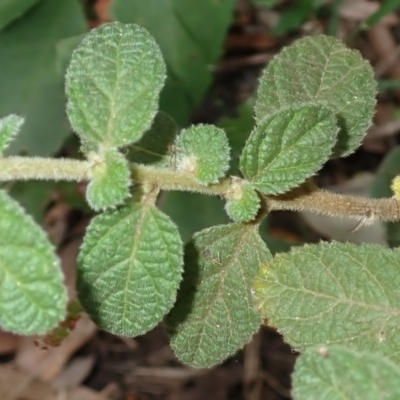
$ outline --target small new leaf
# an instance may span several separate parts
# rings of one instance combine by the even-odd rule
[[[395,400],[400,398],[400,368],[390,360],[376,353],[361,352],[340,346],[326,346],[308,350],[297,359],[293,376],[293,397],[297,400],[319,400],[323,399],[338,400],[351,400],[355,399],[372,400],[380,399],[384,400]]]
[[[377,91],[377,84],[374,78],[374,72],[369,63],[363,59],[358,51],[349,49],[341,42],[333,37],[321,35],[301,39],[285,49],[274,58],[261,77],[255,109],[257,123],[260,124],[273,113],[284,108],[290,108],[298,105],[310,103],[328,108],[336,115],[340,128],[338,140],[333,153],[334,157],[345,156],[353,152],[359,145],[371,123],[374,112],[375,98]]]
[[[337,138],[338,128],[335,117],[329,110],[323,107],[311,105],[306,105],[278,111],[274,114],[263,119],[250,135],[240,159],[240,168],[245,178],[251,182],[254,188],[266,194],[276,194],[283,193],[299,185],[321,168],[324,163],[329,159]]]
[[[106,147],[116,147],[128,145],[139,140],[150,126],[158,108],[159,95],[164,83],[166,72],[165,65],[160,51],[154,40],[146,30],[136,25],[113,22],[94,29],[87,35],[73,53],[66,77],[66,91],[68,99],[67,109],[68,117],[73,128],[85,142],[102,144]]]
[[[200,124],[183,130],[176,140],[176,166],[177,170],[193,173],[200,183],[204,184],[217,183],[220,178],[224,176],[229,167],[230,154],[230,149],[227,137],[223,130],[214,126]]]
[[[104,149],[103,152],[89,154],[89,159],[94,161],[91,170],[91,174],[92,178],[87,188],[86,194],[86,198],[90,207],[97,211],[116,206],[122,204],[125,199],[130,196],[129,188],[130,184],[130,173],[128,163],[124,156],[115,149]]]
[[[53,328],[66,317],[67,295],[58,259],[55,255],[53,247],[48,240],[44,232],[4,191],[0,191],[0,288],[0,324],[3,329],[16,333],[25,335],[44,334]]]
[[[0,154],[6,149],[9,143],[12,139],[19,131],[25,119],[16,115],[10,115],[1,119],[0,120]]]
[[[231,218],[236,222],[247,222],[252,220],[255,218],[260,207],[260,199],[257,193],[254,189],[250,183],[242,180],[237,180],[239,181],[233,182],[232,187],[234,192],[226,203],[225,209],[230,218]]]
[[[255,280],[256,301],[263,316],[284,335],[286,341],[301,352],[311,346],[318,346],[331,343],[344,344],[360,350],[366,349],[378,352],[400,362],[400,342],[398,332],[400,320],[400,251],[395,251],[376,245],[355,245],[347,243],[333,243],[306,246],[302,248],[293,248],[290,253],[278,254],[273,260],[262,267]]]
[[[260,265],[272,257],[257,231],[258,227],[254,225],[230,224],[210,228],[197,233],[187,247],[185,262],[184,280],[180,289],[177,302],[167,318],[167,325],[171,338],[171,345],[177,357],[187,364],[199,368],[210,367],[223,361],[247,343],[258,329],[262,320],[254,305],[251,289],[255,274]]]
[[[114,211],[108,211],[94,218],[89,227],[78,260],[78,290],[81,303],[99,327],[115,334],[132,337],[143,334],[153,328],[172,307],[176,299],[176,295],[181,278],[183,259],[182,243],[177,228],[168,217],[152,205],[133,204]]]

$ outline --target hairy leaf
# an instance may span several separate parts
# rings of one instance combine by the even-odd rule
[[[0,30],[7,26],[11,22],[16,19],[20,17],[27,11],[36,3],[40,0],[2,0],[0,7]]]
[[[166,215],[151,205],[134,204],[115,211],[106,212],[94,218],[89,227],[78,260],[78,285],[79,299],[94,321],[99,327],[112,333],[127,336],[141,335],[154,327],[171,308],[176,299],[176,295],[181,278],[183,258],[182,244],[177,228]]]
[[[260,207],[260,199],[257,193],[249,182],[243,181],[237,181],[233,186],[236,193],[233,194],[233,198],[228,200],[226,204],[225,208],[228,214],[234,221],[239,222],[245,222],[253,220],[255,218]]]
[[[2,153],[14,136],[16,136],[20,130],[20,129],[24,122],[23,118],[16,115],[10,115],[1,119],[0,120],[0,154]]]
[[[130,196],[129,188],[130,186],[130,172],[128,163],[124,156],[115,149],[109,149],[100,154],[94,154],[90,157],[93,158],[94,164],[91,170],[92,178],[87,188],[86,197],[89,204],[94,210],[102,210],[122,204],[125,199]]]
[[[255,273],[261,264],[271,259],[271,255],[258,233],[256,225],[232,224],[213,227],[197,233],[187,248],[183,283],[179,291],[177,303],[167,318],[168,330],[171,336],[171,346],[179,359],[194,367],[210,367],[221,362],[247,343],[258,329],[261,319],[256,309],[250,292]]]
[[[149,127],[158,109],[159,94],[164,84],[165,76],[165,65],[160,51],[154,40],[146,30],[136,25],[115,22],[102,25],[89,33],[78,46],[73,53],[66,77],[66,90],[68,98],[67,112],[73,129],[79,134],[83,141],[95,143],[101,143],[108,147],[124,146],[138,141]]]
[[[25,335],[42,334],[50,330],[63,320],[66,312],[67,296],[58,259],[55,255],[53,247],[48,240],[44,232],[4,191],[0,191],[0,288],[0,324],[5,330]]]
[[[266,194],[277,194],[282,193],[299,185],[316,172],[328,160],[336,141],[338,130],[334,116],[327,108],[311,105],[305,105],[279,111],[271,116],[264,118],[251,134],[243,151],[240,161],[240,167],[244,177],[250,181],[255,188]]]
[[[204,184],[216,183],[220,178],[224,176],[229,167],[229,156],[230,150],[227,137],[224,131],[216,126],[199,124],[183,130],[176,140],[176,156],[175,165],[178,170],[193,173],[197,180]]]
[[[334,150],[333,157],[345,156],[353,152],[359,145],[371,123],[374,112],[376,89],[377,85],[374,79],[374,73],[369,63],[363,59],[358,51],[347,49],[343,43],[332,37],[322,35],[301,39],[285,49],[275,57],[264,72],[261,78],[255,110],[257,123],[260,124],[272,114],[282,109],[310,103],[328,108],[336,115],[340,128],[339,138]]]
[[[56,152],[70,132],[65,115],[65,101],[63,91],[63,77],[57,72],[55,47],[58,41],[63,38],[83,33],[86,29],[86,23],[81,5],[78,0],[42,0],[22,17],[14,22],[1,32],[0,39],[1,66],[0,71],[0,86],[1,90],[0,107],[0,116],[16,113],[25,117],[25,122],[20,133],[7,149],[6,154],[15,154],[24,153],[43,156]]]
[[[160,111],[157,114],[149,130],[144,135],[140,141],[132,145],[129,152],[129,159],[133,162],[143,164],[150,164],[162,167],[171,167],[174,159],[173,146],[179,128],[173,119],[166,114]]]
[[[235,4],[234,0],[215,1],[211,0],[113,0],[110,9],[112,16],[116,19],[123,22],[137,23],[147,29],[155,39],[162,51],[168,67],[168,78],[161,96],[161,109],[169,114],[182,126],[188,124],[191,111],[200,103],[212,81],[213,67],[217,62],[222,53],[222,45],[231,20]]]
[[[319,400],[323,399],[338,400],[352,400],[356,399],[371,400],[395,400],[400,398],[400,368],[387,358],[375,353],[355,351],[341,346],[329,346],[310,350],[301,355],[297,360],[293,377],[293,397],[297,400]]]
[[[398,327],[400,320],[400,251],[395,251],[376,245],[354,245],[347,243],[338,243],[332,242],[292,249],[290,253],[278,254],[273,261],[263,266],[257,276],[255,283],[256,300],[263,316],[284,335],[285,339],[296,349],[303,350],[311,346],[333,343],[348,345],[360,350],[376,351],[397,361],[400,361],[400,338],[398,334]]]

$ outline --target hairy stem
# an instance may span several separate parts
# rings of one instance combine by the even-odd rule
[[[273,196],[263,195],[263,208],[268,212],[276,210],[306,211],[337,217],[346,217],[367,223],[377,221],[400,221],[400,201],[395,198],[373,199],[338,194],[317,188],[311,181],[283,195]],[[55,159],[20,157],[0,158],[0,181],[23,180],[53,180],[86,181],[91,179],[91,168],[94,162],[68,159]],[[132,177],[135,185],[146,186],[148,191],[153,187],[157,190],[169,190],[186,191],[219,196],[228,200],[234,191],[233,183],[235,179],[230,177],[224,178],[218,184],[204,185],[200,184],[192,174],[173,170],[156,168],[132,163]]]
[[[4,158],[0,158],[0,181],[25,180],[55,180],[82,181],[90,179],[90,169],[93,163],[88,161],[84,161],[69,159],[57,159],[34,157],[8,157]]]

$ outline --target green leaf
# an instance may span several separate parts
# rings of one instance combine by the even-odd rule
[[[333,242],[294,248],[288,253],[278,254],[273,261],[263,266],[256,277],[255,286],[256,300],[263,316],[284,335],[286,341],[300,351],[312,346],[332,343],[345,344],[359,350],[375,351],[400,362],[400,337],[397,332],[400,318],[400,253],[377,245],[362,245],[358,246],[347,243],[337,243]]]
[[[183,130],[176,140],[176,156],[175,165],[177,170],[193,173],[197,180],[204,184],[217,183],[219,179],[223,177],[229,168],[229,156],[230,150],[227,137],[223,130],[212,125],[205,125],[199,124]]]
[[[374,79],[374,73],[369,63],[363,59],[358,51],[347,49],[343,43],[332,37],[321,35],[299,40],[292,45],[286,48],[271,61],[261,78],[255,110],[257,123],[261,125],[264,120],[274,113],[282,109],[310,103],[328,108],[336,115],[340,128],[338,143],[335,147],[333,156],[337,157],[349,155],[358,147],[371,123],[374,112],[375,98],[377,84]]]
[[[382,162],[370,188],[370,193],[372,197],[377,198],[392,197],[393,193],[390,187],[393,179],[400,174],[400,147],[397,146],[390,151]],[[392,247],[397,247],[400,243],[400,222],[384,222],[388,244]]]
[[[182,244],[177,228],[166,215],[151,205],[132,204],[117,211],[108,211],[94,218],[89,227],[78,260],[78,285],[79,299],[94,321],[100,328],[118,335],[129,336],[141,335],[153,328],[172,307],[176,299],[176,295],[181,278],[183,258]]]
[[[170,115],[182,126],[188,124],[191,111],[200,103],[212,81],[213,67],[217,62],[222,53],[222,47],[225,36],[232,19],[235,4],[234,0],[217,1],[213,0],[113,0],[111,5],[110,12],[115,19],[124,22],[136,23],[146,28],[155,39],[161,49],[168,67],[168,78],[161,96],[161,109]]]
[[[57,70],[60,75],[64,77],[65,75],[71,59],[73,51],[75,50],[82,41],[87,34],[82,34],[63,39],[58,41],[56,47],[56,64]]]
[[[20,17],[27,11],[36,3],[40,0],[2,0],[2,2],[0,5],[0,30],[7,26],[11,22],[16,19]]]
[[[383,0],[380,5],[380,6],[377,11],[370,16],[365,22],[363,25],[367,28],[369,28],[378,23],[382,18],[391,13],[399,10],[400,6],[400,0]]]
[[[165,76],[165,65],[160,51],[156,43],[147,31],[136,25],[128,25],[116,22],[102,25],[91,31],[83,40],[73,53],[66,77],[66,91],[68,98],[67,112],[73,129],[79,134],[83,141],[91,143],[101,143],[108,147],[116,147],[128,145],[139,140],[150,125],[158,109],[159,94],[164,84]]]
[[[228,200],[225,207],[228,215],[236,222],[247,222],[252,220],[255,218],[260,207],[260,199],[257,193],[249,182],[238,180],[232,185],[234,192],[231,199]]]
[[[162,194],[161,203],[163,211],[171,217],[178,227],[184,244],[191,238],[194,233],[209,227],[220,224],[228,223],[229,219],[224,209],[224,204],[222,200],[215,196],[210,196],[194,193],[171,191]]]
[[[185,263],[184,279],[178,295],[177,303],[167,318],[168,330],[171,336],[171,345],[177,357],[185,363],[195,367],[210,367],[221,362],[247,343],[258,329],[262,319],[255,308],[251,292],[251,288],[255,274],[261,264],[271,259],[272,256],[259,236],[256,225],[231,224],[213,227],[197,233],[187,248]]]
[[[91,169],[92,179],[87,188],[86,197],[89,204],[96,211],[116,206],[122,204],[125,199],[130,196],[129,188],[131,183],[130,180],[130,172],[128,163],[124,156],[115,149],[108,149],[101,153],[94,153],[88,157],[93,160],[94,165]]]
[[[178,131],[178,127],[174,120],[165,113],[160,111],[157,114],[149,130],[144,135],[140,141],[131,146],[128,157],[130,161],[142,164],[149,164],[161,167],[171,167],[174,155],[171,151]]]
[[[328,160],[337,137],[338,129],[334,116],[330,111],[323,107],[311,105],[305,105],[289,109],[282,110],[264,119],[260,123],[251,134],[243,151],[240,161],[240,168],[245,178],[251,182],[256,189],[266,194],[277,194],[282,193],[299,185],[316,172]]]
[[[62,321],[66,313],[67,295],[58,259],[55,255],[53,247],[49,242],[44,232],[4,191],[0,191],[0,295],[0,324],[5,330],[24,335],[43,334],[55,327],[58,323]]]
[[[45,156],[56,152],[70,132],[65,115],[65,102],[63,90],[63,77],[57,72],[55,47],[60,39],[71,36],[80,34],[86,30],[86,24],[82,8],[78,0],[42,0],[21,18],[2,31],[0,37],[0,49],[1,57],[0,80],[1,93],[0,108],[0,115],[16,114],[25,116],[25,122],[20,133],[7,149],[6,154],[15,154],[24,153]]]
[[[20,129],[24,122],[24,118],[20,117],[16,115],[10,115],[1,119],[0,120],[0,153],[2,153],[9,143],[18,133]]]
[[[387,358],[375,353],[355,351],[341,346],[330,346],[310,350],[303,354],[297,359],[293,376],[293,398],[297,400],[319,400],[323,399],[336,400],[352,400],[356,399],[371,400],[396,400],[400,398],[400,368]]]

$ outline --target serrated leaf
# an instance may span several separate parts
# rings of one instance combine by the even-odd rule
[[[33,5],[40,0],[2,0],[0,7],[0,30],[7,26],[11,22],[17,18],[21,17],[24,13],[30,9]]]
[[[16,136],[24,122],[24,118],[20,117],[16,115],[10,115],[1,119],[0,120],[0,154],[2,153],[14,136]]]
[[[149,130],[144,135],[140,141],[131,146],[128,157],[133,162],[143,164],[149,164],[162,167],[171,167],[171,164],[174,157],[170,147],[174,142],[179,128],[173,119],[165,113],[160,111],[157,114]]]
[[[367,61],[363,60],[358,51],[347,49],[343,43],[333,37],[321,35],[301,39],[285,49],[271,61],[261,78],[255,110],[257,123],[260,124],[272,114],[284,108],[288,108],[307,103],[323,106],[330,109],[336,116],[341,129],[338,140],[333,153],[334,157],[345,156],[353,152],[359,145],[371,123],[374,112],[375,99],[377,88],[373,70]]]
[[[164,84],[165,76],[165,65],[160,51],[155,41],[146,30],[136,25],[116,22],[102,25],[89,33],[83,40],[73,53],[66,77],[66,91],[68,98],[67,111],[69,119],[74,130],[79,134],[83,141],[94,143],[101,143],[108,147],[116,147],[128,145],[139,140],[150,125],[158,109],[159,94]]]
[[[190,114],[203,98],[209,86],[212,82],[213,68],[222,54],[222,47],[228,27],[232,19],[235,4],[234,0],[215,1],[211,0],[113,0],[109,11],[115,19],[123,22],[136,23],[147,29],[159,45],[165,58],[168,69],[168,78],[161,96],[161,109],[169,114],[182,126],[188,125]]]
[[[337,138],[338,129],[334,115],[327,108],[311,105],[307,105],[279,111],[271,116],[264,118],[251,134],[242,153],[240,161],[240,168],[245,178],[251,182],[254,188],[266,194],[277,194],[285,192],[299,185],[321,168],[324,163],[329,159]]]
[[[55,255],[53,247],[48,240],[44,232],[4,191],[0,191],[0,288],[0,324],[3,329],[24,335],[43,334],[53,328],[62,321],[66,313],[67,297],[59,262]]]
[[[228,200],[225,207],[228,215],[236,222],[245,222],[253,220],[255,218],[260,207],[260,199],[257,193],[249,182],[243,181],[239,181],[232,185],[232,186],[236,193],[234,193],[233,198]]]
[[[187,248],[185,263],[184,279],[178,295],[177,302],[167,318],[168,330],[171,336],[171,345],[177,357],[185,363],[195,367],[210,367],[221,362],[245,345],[257,331],[262,319],[256,310],[250,291],[254,276],[260,264],[269,260],[272,256],[259,236],[256,225],[231,224],[209,228],[197,233]]]
[[[273,261],[262,267],[257,276],[255,283],[256,301],[263,316],[284,335],[286,341],[296,349],[303,350],[312,346],[334,343],[347,345],[359,350],[376,351],[397,361],[400,361],[400,337],[397,329],[400,319],[400,253],[377,245],[358,245],[332,242],[292,249],[290,253],[278,254]]]
[[[46,156],[57,151],[70,132],[65,114],[65,100],[63,92],[63,77],[57,72],[55,46],[59,39],[80,34],[86,31],[86,23],[81,4],[78,0],[42,0],[25,15],[11,24],[1,32],[0,39],[1,66],[0,71],[0,85],[1,89],[0,110],[0,115],[16,114],[25,116],[25,122],[19,135],[12,142],[6,151],[7,155],[24,153],[32,155]]]
[[[102,210],[122,204],[125,199],[130,196],[129,188],[130,186],[130,172],[128,162],[121,153],[114,149],[108,149],[100,154],[94,154],[88,157],[93,158],[94,164],[91,170],[92,178],[87,188],[86,197],[90,207],[97,211]]]
[[[310,350],[303,354],[297,359],[293,376],[293,399],[298,400],[319,400],[323,399],[336,400],[352,400],[356,399],[371,400],[396,400],[400,398],[400,368],[387,358],[375,353],[355,351],[341,346],[329,346]]]
[[[204,184],[217,183],[220,178],[224,176],[229,167],[230,151],[228,140],[224,131],[216,126],[199,124],[183,130],[176,140],[176,156],[175,165],[177,170],[193,173],[197,180]]]
[[[108,211],[94,218],[89,227],[78,260],[78,285],[79,299],[94,321],[100,328],[118,335],[135,336],[143,334],[154,327],[171,308],[176,300],[176,295],[181,278],[183,258],[182,244],[177,228],[166,215],[151,205],[134,204],[115,211]]]

